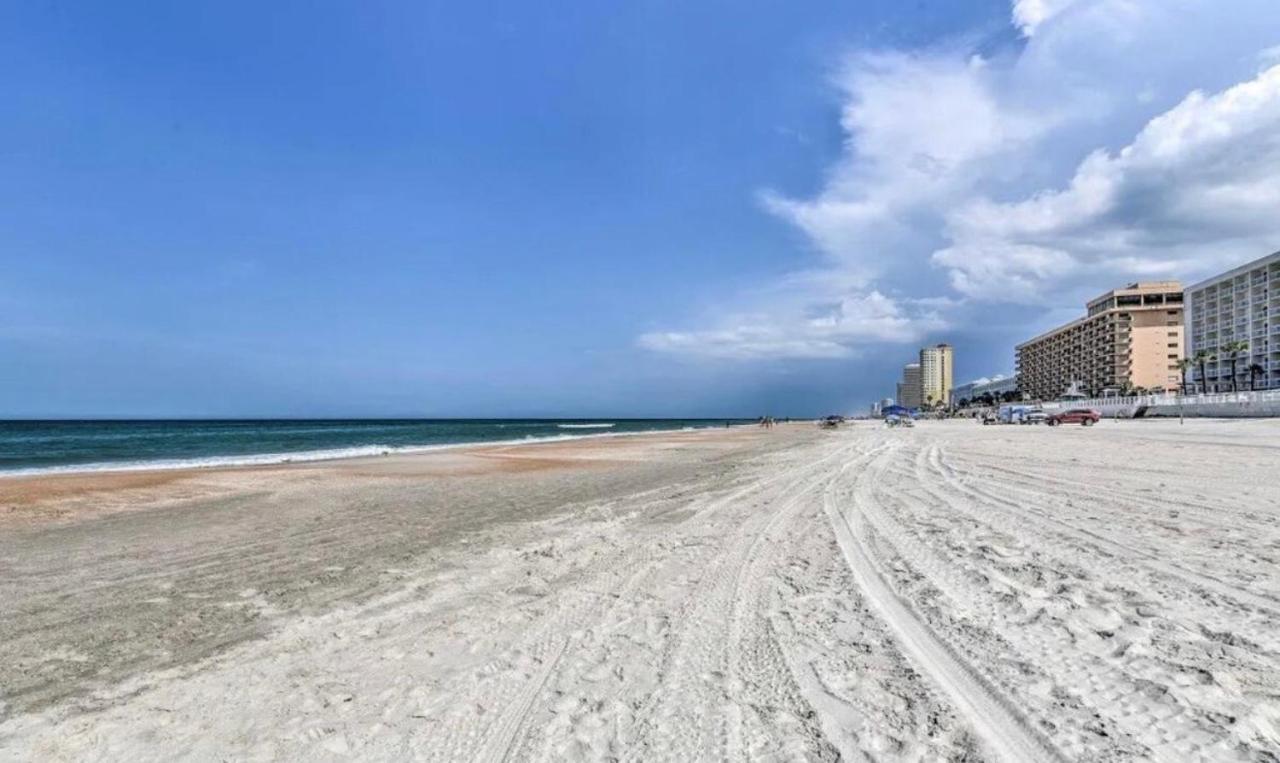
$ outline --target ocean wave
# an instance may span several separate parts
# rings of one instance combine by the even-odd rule
[[[410,447],[370,445],[343,448],[277,453],[212,456],[184,459],[165,459],[99,462],[80,464],[67,464],[45,467],[34,467],[0,471],[0,477],[38,476],[65,473],[145,471],[269,465],[375,456],[433,450],[453,446],[447,445]]]
[[[391,446],[383,445],[372,445],[294,452],[214,456],[185,459],[163,459],[101,462],[0,470],[0,479],[63,474],[218,468],[281,465],[293,463],[420,453],[469,447],[484,447],[634,436],[676,431],[674,427],[669,429],[574,434],[530,435],[520,439],[482,440],[424,445]]]
[[[608,422],[603,422],[599,423],[560,423],[555,426],[561,429],[605,429],[614,427],[616,423]]]

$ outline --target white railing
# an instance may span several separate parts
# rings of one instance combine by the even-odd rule
[[[1172,392],[1155,394],[1122,396],[1111,396],[1078,400],[1064,400],[1052,401],[1053,405],[1060,407],[1081,408],[1118,408],[1165,405],[1178,405],[1180,400],[1182,405],[1254,403],[1280,403],[1280,389],[1214,393],[1204,393],[1181,395]]]
[[[1182,403],[1187,404],[1250,403],[1273,402],[1280,402],[1280,389],[1272,389],[1270,390],[1248,391],[1213,393],[1206,393],[1183,396]],[[1173,402],[1177,401],[1177,395],[1168,395],[1169,399]]]

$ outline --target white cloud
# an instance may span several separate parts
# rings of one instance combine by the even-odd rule
[[[813,199],[791,199],[772,192],[764,195],[766,208],[800,227],[827,257],[869,279],[891,266],[896,249],[919,244],[919,216],[983,176],[985,161],[1017,151],[1053,124],[1054,115],[1022,113],[998,102],[996,79],[983,59],[936,52],[927,54],[871,54],[852,58],[836,81],[846,96],[841,122],[848,136],[848,151],[831,172],[823,192]]]
[[[1036,304],[1043,300],[1042,287],[1044,283],[1071,275],[1079,266],[1070,255],[1060,250],[1028,245],[993,244],[980,247],[954,246],[935,252],[932,261],[949,269],[950,283],[960,294],[977,299],[1025,304]]]
[[[975,297],[1014,301],[1041,291],[1046,283],[1072,273],[1131,275],[1176,275],[1189,267],[1225,264],[1280,249],[1280,65],[1213,96],[1194,91],[1176,106],[1152,119],[1129,144],[1114,154],[1099,150],[1084,159],[1065,189],[1037,193],[1026,200],[1000,204],[981,198],[958,208],[950,217],[949,232],[954,244],[933,254],[933,262],[949,269],[953,285],[962,292]],[[1002,288],[1016,287],[1019,293],[1001,294]]]
[[[1013,0],[1010,14],[1023,39],[1016,48],[978,50],[972,43],[953,43],[920,50],[860,52],[850,57],[833,81],[844,99],[840,122],[847,138],[819,193],[800,198],[769,190],[761,195],[764,208],[803,232],[820,258],[819,278],[788,278],[784,287],[746,300],[751,308],[713,310],[708,328],[646,335],[642,344],[657,350],[745,358],[769,355],[840,358],[874,343],[914,341],[957,321],[953,297],[975,304],[1006,302],[1078,309],[1079,292],[1099,292],[1134,277],[1196,278],[1280,247],[1280,68],[1274,67],[1280,23],[1273,0],[1234,0],[1229,14],[1214,0]],[[989,307],[983,321],[998,321],[998,307]]]
[[[1027,37],[1033,35],[1039,27],[1054,17],[1059,15],[1072,6],[1079,5],[1081,0],[1013,0],[1012,16],[1015,24]]]
[[[639,340],[641,346],[654,350],[698,356],[734,359],[814,359],[847,357],[853,354],[853,346],[861,342],[916,342],[926,331],[940,329],[945,325],[931,304],[902,304],[876,291],[861,295],[849,295],[822,306],[797,305],[802,312],[781,316],[776,313],[733,316],[721,326],[713,329],[684,332],[654,332],[642,335]]]

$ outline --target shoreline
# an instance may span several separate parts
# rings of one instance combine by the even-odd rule
[[[0,529],[17,526],[38,527],[47,523],[75,522],[114,514],[141,512],[173,503],[206,500],[241,493],[250,488],[266,490],[317,479],[327,481],[408,477],[427,479],[489,475],[586,467],[616,459],[624,462],[649,448],[696,439],[728,440],[757,432],[753,426],[734,425],[728,428],[712,427],[582,434],[483,442],[456,443],[311,459],[289,458],[277,461],[186,466],[64,470],[31,474],[6,473],[0,480]]]
[[[469,441],[416,445],[393,445],[371,444],[340,448],[230,455],[216,455],[187,459],[156,459],[145,461],[108,461],[40,467],[25,467],[7,470],[0,469],[0,480],[89,474],[140,473],[167,471],[188,471],[285,465],[297,463],[322,463],[363,458],[421,454],[474,447],[499,446],[503,447],[604,438],[664,434],[676,432],[732,429],[754,425],[747,423],[732,423],[729,427],[713,426],[686,426],[678,428],[635,431],[585,431],[580,434],[567,434],[492,440]],[[572,425],[565,427],[576,431],[601,428],[594,425]]]

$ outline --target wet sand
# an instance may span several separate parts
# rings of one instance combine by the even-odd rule
[[[0,478],[0,528],[43,525],[52,521],[75,522],[106,514],[167,506],[182,500],[203,499],[232,494],[264,485],[271,487],[343,478],[401,477],[408,479],[473,476],[621,464],[648,459],[664,450],[707,441],[708,431],[680,431],[633,436],[585,438],[541,443],[467,446],[416,453],[261,466],[86,472]],[[753,429],[738,428],[725,431],[709,430],[715,443],[721,445],[752,440]]]

